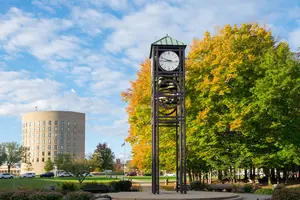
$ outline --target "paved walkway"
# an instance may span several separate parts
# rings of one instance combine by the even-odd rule
[[[243,200],[263,200],[271,198],[271,195],[261,195],[249,194],[242,193],[238,194],[240,197],[243,197]]]

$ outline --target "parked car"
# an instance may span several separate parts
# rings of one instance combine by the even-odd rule
[[[93,177],[94,175],[90,173],[84,173],[83,176],[89,177]]]
[[[10,179],[14,178],[13,174],[7,173],[0,173],[0,179]]]
[[[58,177],[73,177],[74,175],[70,173],[66,172],[62,172],[64,173],[58,174]]]
[[[40,177],[54,177],[54,173],[52,172],[47,172],[45,173],[40,175]]]
[[[129,172],[125,175],[128,176],[137,176],[137,173],[135,172]]]
[[[164,175],[169,177],[172,176],[176,176],[176,174],[172,173],[168,173],[166,174]]]
[[[35,178],[35,173],[33,173],[27,172],[29,173],[24,173],[19,176],[19,178]]]

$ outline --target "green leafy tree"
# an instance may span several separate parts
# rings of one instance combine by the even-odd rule
[[[10,143],[5,143],[5,149],[7,157],[6,158],[6,163],[8,167],[8,173],[10,173],[10,170],[12,166],[20,162],[24,156],[25,155],[27,155],[27,148],[23,148],[21,145],[16,142],[8,142]]]
[[[57,155],[54,161],[54,165],[56,166],[58,170],[64,170],[64,169],[68,164],[72,162],[72,158],[70,154],[57,154]]]
[[[113,170],[114,168],[114,161],[115,157],[113,152],[111,150],[107,145],[106,143],[100,144],[102,143],[99,143],[96,148],[92,157],[92,159],[94,162],[95,166],[99,167],[102,170]]]
[[[69,162],[62,165],[61,164],[61,169],[65,171],[73,174],[77,179],[80,185],[82,185],[83,182],[90,171],[91,165],[91,164],[88,160],[84,159],[78,159],[76,160],[72,160]]]
[[[53,170],[54,168],[54,163],[50,160],[52,159],[48,159],[45,163],[44,170],[47,172],[49,172]]]

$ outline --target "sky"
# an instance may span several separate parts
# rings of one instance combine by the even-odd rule
[[[0,142],[16,141],[21,143],[21,117],[24,113],[35,111],[36,105],[40,111],[55,110],[86,112],[86,153],[92,153],[99,142],[107,142],[117,158],[124,158],[124,150],[121,146],[128,134],[128,126],[125,104],[119,94],[130,86],[130,80],[135,80],[138,67],[149,55],[151,43],[163,37],[167,34],[189,45],[192,44],[193,39],[202,39],[206,30],[213,33],[225,24],[258,23],[271,29],[274,36],[280,41],[287,41],[294,52],[300,45],[300,0],[228,0],[224,1],[220,0],[0,0]],[[126,159],[130,159],[130,145],[126,144]]]

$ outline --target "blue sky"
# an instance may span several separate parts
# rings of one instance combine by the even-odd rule
[[[160,0],[33,0],[0,0],[0,142],[13,141],[21,142],[21,117],[23,113],[34,111],[36,106],[41,110],[69,110],[87,113],[86,144],[86,153],[91,153],[99,142],[107,142],[118,158],[123,158],[123,150],[121,146],[128,132],[127,116],[125,110],[126,104],[121,101],[120,93],[129,87],[129,81],[135,79],[139,65],[149,54],[149,47],[152,42],[168,34],[173,37],[188,44],[192,43],[193,38],[202,38],[205,31],[215,32],[216,28],[228,24],[236,24],[256,22],[267,26],[280,41],[287,41],[293,50],[300,46],[300,1],[296,0],[281,1],[277,0],[246,0],[242,1],[236,0],[223,1],[219,0]]]

